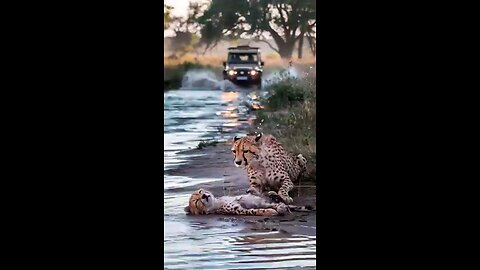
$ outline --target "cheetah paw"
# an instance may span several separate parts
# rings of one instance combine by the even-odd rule
[[[283,196],[279,195],[279,198],[280,196],[282,200],[285,204],[289,204],[293,203],[293,198],[292,198],[289,196]]]
[[[252,188],[248,188],[250,189],[247,189],[246,193],[249,194],[253,195],[257,195],[258,197],[259,193],[256,189]]]
[[[275,192],[273,191],[269,191],[267,194],[272,201],[278,203],[282,202],[283,201],[281,197]]]
[[[268,193],[268,196],[278,196],[277,192],[273,191],[268,191],[267,195]]]
[[[281,215],[283,215],[287,213],[291,213],[291,212],[288,206],[283,203],[280,203],[277,207],[276,211]]]

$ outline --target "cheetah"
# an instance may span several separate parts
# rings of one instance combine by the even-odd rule
[[[302,155],[292,156],[286,152],[274,136],[261,134],[256,135],[250,135],[240,138],[235,137],[232,146],[232,152],[234,159],[234,165],[237,167],[242,167],[246,169],[248,176],[250,185],[247,192],[258,196],[266,191],[271,198],[280,198],[284,203],[289,204],[294,201],[288,194],[293,188],[293,181],[296,181],[306,169],[307,160]]]
[[[196,215],[218,214],[223,215],[241,215],[264,216],[270,216],[283,215],[291,211],[298,211],[307,212],[313,210],[313,207],[309,206],[299,206],[287,205],[283,203],[274,203],[270,202],[265,198],[250,194],[246,194],[238,196],[224,196],[216,198],[212,193],[204,189],[200,189],[194,192],[193,192],[189,200],[189,205],[184,208],[184,210],[187,214]]]

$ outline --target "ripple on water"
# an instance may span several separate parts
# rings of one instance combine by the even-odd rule
[[[178,176],[164,175],[164,192],[168,192],[170,190],[192,186],[204,183],[207,183],[220,180],[222,179],[214,178],[193,178],[182,176]],[[176,196],[178,196],[177,193]]]
[[[210,228],[208,229],[215,231],[215,234],[204,234],[204,231],[195,231],[194,243],[196,243],[193,247],[188,245],[193,240],[190,238],[180,237],[173,241],[164,243],[165,249],[164,257],[166,262],[180,268],[191,265],[195,269],[215,269],[220,266],[223,269],[276,269],[288,267],[304,267],[309,266],[314,267],[316,264],[315,257],[316,259],[315,239],[300,236],[294,237],[285,237],[284,234],[276,232],[250,234],[246,236],[238,231],[232,230],[221,231]],[[236,248],[240,241],[243,248]],[[188,234],[184,230],[183,234]]]

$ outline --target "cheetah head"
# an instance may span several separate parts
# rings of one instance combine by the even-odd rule
[[[194,192],[193,192],[189,200],[189,205],[184,208],[184,209],[187,214],[198,215],[203,215],[207,214],[209,209],[213,208],[214,204],[214,195],[210,192],[203,189],[200,189]]]
[[[262,134],[256,135],[250,135],[240,138],[235,137],[232,146],[232,152],[234,159],[234,166],[239,167],[245,168],[244,167],[248,166],[253,159],[257,157],[260,150],[257,145],[257,141],[258,142],[262,136]]]

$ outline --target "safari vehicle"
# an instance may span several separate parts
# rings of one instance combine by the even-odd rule
[[[223,72],[223,76],[224,80],[228,80],[236,84],[240,84],[255,85],[261,86],[262,76],[264,63],[261,59],[261,55],[259,47],[241,46],[228,48],[228,57],[226,62],[223,62],[224,69]]]

